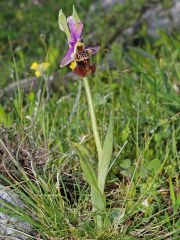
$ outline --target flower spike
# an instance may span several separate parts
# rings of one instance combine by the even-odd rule
[[[86,47],[83,42],[81,37],[83,29],[83,24],[80,19],[74,6],[73,7],[73,12],[71,16],[70,16],[66,19],[65,15],[63,14],[62,10],[60,10],[59,15],[59,26],[61,30],[65,32],[68,39],[69,50],[67,52],[65,56],[60,63],[60,67],[64,67],[68,65],[69,65],[70,69],[76,74],[82,77],[84,77],[92,73],[94,73],[96,68],[94,63],[91,63],[90,59],[91,55],[93,55],[97,53],[99,49],[99,47]]]

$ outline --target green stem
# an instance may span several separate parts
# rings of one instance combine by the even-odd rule
[[[97,124],[94,108],[93,104],[90,90],[87,78],[85,78],[87,77],[83,78],[83,81],[86,93],[89,109],[91,120],[93,133],[96,146],[98,154],[98,158],[100,161],[100,159],[102,152],[102,146],[99,135]]]
[[[83,78],[83,81],[86,93],[88,104],[91,120],[92,128],[95,142],[98,154],[98,159],[100,162],[100,158],[102,154],[102,146],[99,135],[96,118],[93,104],[90,90],[87,78],[85,78],[87,77]],[[99,206],[99,201],[97,193],[92,186],[91,190],[92,200],[93,208],[94,206],[95,205]],[[95,222],[96,222],[98,228],[101,229],[103,225],[103,220],[101,215],[97,214],[95,218]],[[95,211],[98,209],[94,209]]]

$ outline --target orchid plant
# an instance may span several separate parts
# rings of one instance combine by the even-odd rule
[[[105,187],[105,183],[106,179],[110,166],[111,159],[113,147],[113,114],[110,115],[109,125],[104,144],[102,144],[99,134],[93,102],[91,95],[90,88],[88,82],[87,76],[95,72],[96,68],[95,64],[91,60],[91,56],[96,54],[100,48],[98,46],[92,47],[86,47],[82,39],[83,24],[80,19],[74,7],[72,15],[67,18],[60,9],[58,21],[60,29],[66,34],[69,48],[65,56],[60,63],[60,67],[68,66],[74,73],[78,75],[83,82],[86,94],[91,120],[92,129],[96,146],[97,151],[98,159],[95,166],[92,164],[91,157],[87,149],[81,144],[73,143],[73,147],[78,154],[80,158],[80,163],[84,176],[86,180],[89,184],[91,188],[91,196],[93,209],[92,209],[95,215],[95,220],[98,227],[101,229],[105,222],[104,215],[106,211],[106,200],[104,191]]]

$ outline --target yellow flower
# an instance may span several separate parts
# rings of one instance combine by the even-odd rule
[[[33,70],[37,70],[39,66],[40,65],[36,62],[34,62],[33,64],[32,62],[31,69]]]
[[[32,62],[31,69],[35,71],[35,76],[39,78],[40,77],[45,73],[48,68],[49,68],[50,64],[49,62],[43,62],[39,64],[36,62],[34,62],[33,64]]]
[[[40,76],[41,78],[41,74],[40,71],[36,70],[38,71],[35,71],[35,76],[39,78]]]

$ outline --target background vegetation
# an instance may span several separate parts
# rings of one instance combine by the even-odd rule
[[[3,90],[0,95],[0,145],[1,183],[14,189],[22,200],[25,208],[14,207],[9,204],[0,210],[29,223],[32,227],[28,239],[86,239],[178,239],[180,229],[179,212],[180,200],[179,177],[180,163],[179,159],[180,143],[180,92],[179,88],[180,74],[180,33],[175,31],[171,34],[158,31],[158,38],[152,38],[147,33],[149,28],[143,23],[139,24],[134,34],[125,36],[124,30],[130,27],[139,20],[145,8],[149,6],[146,0],[127,1],[123,4],[114,5],[104,9],[94,1],[42,1],[20,1],[10,0],[0,2],[0,73],[0,85]],[[120,209],[111,216],[113,224],[110,228],[97,232],[92,218],[89,189],[83,178],[78,158],[71,146],[71,142],[81,142],[86,146],[95,160],[96,153],[91,129],[84,90],[80,80],[76,80],[68,74],[69,69],[59,69],[59,61],[67,50],[66,38],[59,30],[57,20],[58,12],[62,8],[67,17],[71,14],[74,3],[84,24],[83,38],[87,45],[100,45],[101,49],[95,60],[97,64],[97,71],[95,75],[90,77],[89,81],[94,100],[101,137],[103,140],[107,131],[112,93],[114,97],[114,112],[115,120],[113,157],[116,161],[108,176],[106,191],[108,202],[108,209],[115,208]],[[13,83],[20,83],[21,79],[34,79],[34,74],[30,67],[33,62],[42,62],[46,60],[50,62],[48,76],[53,78],[53,83],[49,87],[48,91],[42,78],[38,80],[39,84],[34,92],[33,85],[25,92],[23,85],[17,85],[12,92],[8,87]],[[161,1],[164,9],[172,5],[171,1]],[[97,6],[94,11],[92,6]]]

